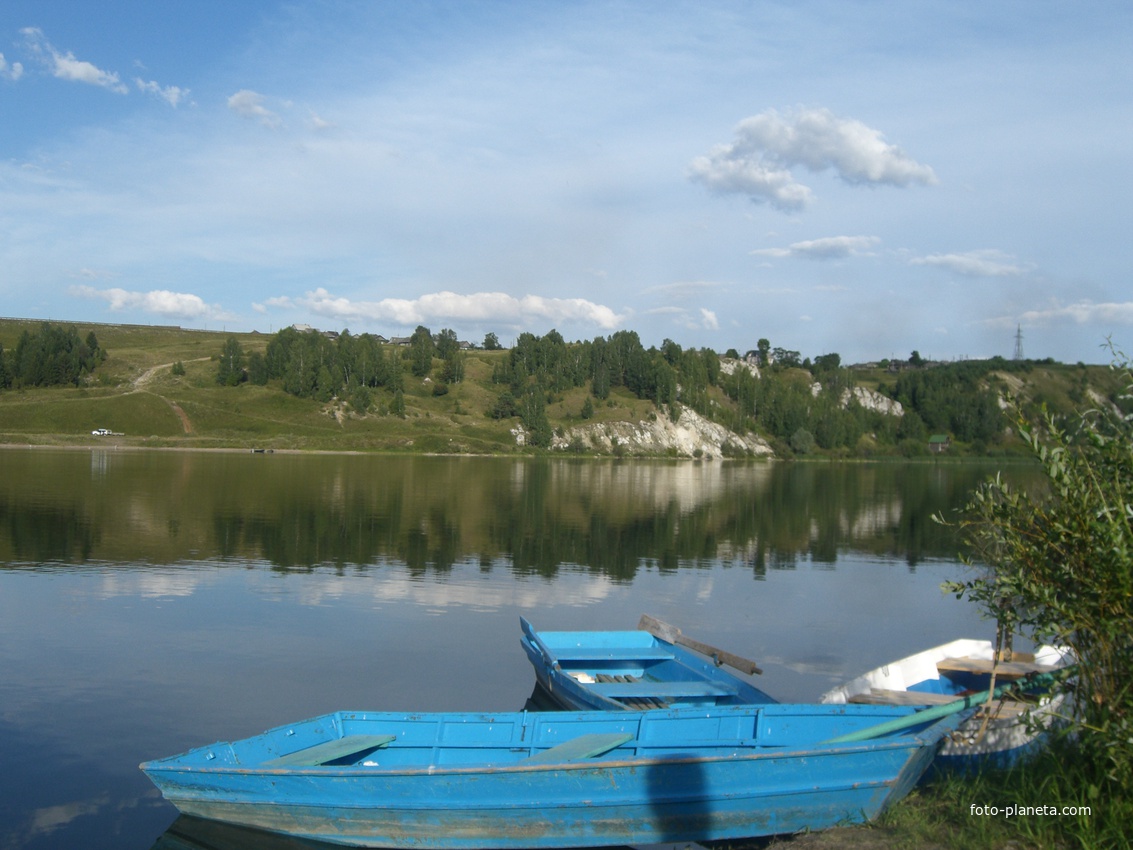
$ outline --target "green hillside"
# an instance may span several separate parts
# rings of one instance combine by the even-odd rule
[[[380,378],[349,378],[352,365],[341,359],[347,344],[360,344],[361,337],[333,340],[286,331],[272,336],[128,325],[49,323],[99,347],[105,359],[62,386],[36,386],[15,367],[22,336],[41,333],[43,321],[0,321],[0,442],[9,444],[90,445],[296,450],[510,453],[546,450],[552,442],[563,451],[681,454],[624,441],[604,450],[578,434],[612,433],[617,423],[656,423],[694,409],[699,419],[766,440],[777,456],[870,456],[927,454],[930,438],[939,431],[949,437],[951,454],[1013,452],[998,399],[1010,393],[1032,411],[1043,405],[1057,412],[1119,401],[1117,376],[1106,367],[1006,361],[848,369],[826,356],[814,364],[789,357],[754,374],[734,359],[706,350],[685,350],[668,340],[661,350],[642,348],[632,331],[584,343],[565,343],[554,331],[543,338],[522,334],[516,350],[444,350],[445,332],[434,336],[441,347],[423,353],[386,343],[372,348],[372,356],[387,372]],[[847,399],[856,386],[872,392],[872,398],[902,400],[906,416],[886,415]],[[307,364],[307,378],[294,371],[306,352],[322,351],[322,365]],[[722,454],[747,454],[738,440],[724,442]],[[226,348],[242,360],[235,369],[224,372]],[[524,423],[528,445],[518,446],[514,430]],[[306,349],[287,351],[285,345],[305,340]]]

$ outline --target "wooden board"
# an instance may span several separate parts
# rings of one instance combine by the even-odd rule
[[[1005,681],[1009,681],[1022,678],[1035,673],[1048,673],[1053,672],[1058,668],[1048,665],[1044,665],[1031,662],[1013,661],[1009,662],[1005,661],[996,662],[991,660],[978,659],[969,657],[943,659],[937,665],[937,670],[943,674],[960,672],[976,674],[990,675],[994,667],[997,678]]]

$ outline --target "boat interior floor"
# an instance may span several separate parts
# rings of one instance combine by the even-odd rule
[[[671,705],[671,701],[659,697],[637,696],[629,696],[625,697],[613,697],[630,708],[645,710],[660,708],[665,708]],[[628,675],[606,674],[595,674],[595,678],[598,683],[607,684],[617,683],[634,684],[643,681],[638,677]]]

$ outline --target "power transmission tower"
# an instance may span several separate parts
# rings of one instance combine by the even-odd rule
[[[1021,329],[1021,325],[1018,325],[1015,337],[1014,360],[1019,361],[1024,360],[1023,347],[1023,337]]]

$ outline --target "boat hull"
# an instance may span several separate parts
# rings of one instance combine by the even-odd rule
[[[818,739],[910,713],[878,710],[872,706],[774,706],[775,712],[752,708],[699,711],[528,713],[501,715],[393,715],[357,713],[330,715],[233,744],[219,744],[141,766],[162,792],[183,814],[328,842],[386,848],[555,848],[734,839],[816,829],[871,819],[910,790],[926,769],[943,734],[959,721],[954,717],[915,732],[852,745],[824,745]],[[395,734],[398,740],[350,765],[272,768],[270,758],[310,738],[311,725],[357,734],[359,727]],[[557,761],[544,746],[563,739],[620,732],[630,737],[627,743],[599,755]],[[459,730],[467,723],[467,733],[492,727],[500,731],[487,748]],[[461,738],[455,748],[434,743]]]
[[[990,767],[1004,768],[1022,762],[1040,751],[1045,742],[1047,732],[1067,706],[1064,693],[1040,698],[1026,712],[1027,718],[1016,707],[1004,710],[994,702],[989,705],[991,716],[986,722],[982,713],[975,714],[943,741],[933,768],[940,771],[971,772]],[[820,703],[843,704],[873,689],[959,696],[968,691],[988,689],[990,676],[960,673],[950,678],[941,674],[936,665],[950,658],[962,657],[990,662],[995,656],[991,641],[960,639],[915,654],[870,671],[822,695]],[[1072,661],[1068,650],[1044,646],[1035,655],[1035,661],[1047,667],[1060,668]]]

